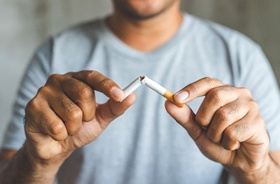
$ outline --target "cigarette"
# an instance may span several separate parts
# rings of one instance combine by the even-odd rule
[[[157,83],[146,76],[141,76],[137,78],[131,83],[126,87],[123,89],[125,94],[125,98],[129,95],[139,87],[142,85],[140,84],[145,84],[145,85],[153,90],[167,99],[179,107],[183,107],[185,105],[175,102],[174,98],[174,94]]]
[[[141,76],[137,78],[126,87],[123,89],[124,93],[125,93],[125,97],[124,99],[128,96],[139,87],[140,87],[142,83],[141,82],[142,78],[141,80]]]
[[[146,76],[141,77],[143,78],[141,82],[153,90],[167,99],[179,107],[183,107],[185,105],[183,104],[182,104],[175,102],[174,98],[174,94],[157,83]]]

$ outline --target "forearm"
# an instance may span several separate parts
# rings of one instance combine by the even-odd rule
[[[31,157],[26,150],[24,146],[23,148],[19,150],[11,160],[4,161],[0,163],[0,184],[12,184],[17,183],[26,184],[39,183],[44,184],[53,183],[54,179],[59,168],[59,164],[55,165],[51,165],[44,163],[40,162],[37,160]]]
[[[256,171],[248,173],[250,172],[243,171],[240,169],[228,169],[235,177],[239,182],[239,183],[248,184],[265,184],[276,183],[280,183],[280,174],[279,176],[280,170],[280,166],[270,157],[268,157],[267,162]]]

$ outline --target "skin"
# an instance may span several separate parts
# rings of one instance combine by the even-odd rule
[[[185,128],[203,154],[211,160],[221,163],[225,168],[229,172],[241,183],[279,183],[280,179],[279,174],[280,169],[279,166],[280,156],[279,151],[269,152],[269,139],[265,127],[265,123],[260,114],[257,103],[253,99],[249,90],[245,88],[238,88],[224,84],[217,80],[210,78],[204,78],[186,86],[180,91],[176,93],[174,98],[177,103],[187,103],[199,97],[205,97],[196,115],[186,104],[183,108],[179,108],[171,102],[166,102],[166,111],[181,125]]]
[[[111,16],[107,20],[108,25],[117,37],[118,37],[125,43],[131,47],[137,50],[144,52],[149,52],[156,49],[165,43],[174,36],[181,24],[182,20],[182,15],[179,10],[180,6],[180,1],[176,0],[113,0],[114,4],[115,10]],[[133,12],[138,15],[133,15],[131,12]],[[126,11],[122,10],[125,9]]]
[[[123,100],[124,94],[115,82],[96,71],[82,71],[80,72],[50,76],[45,85],[39,89],[37,95],[27,104],[25,122],[26,142],[20,150],[2,150],[0,154],[0,181],[7,183],[52,183],[61,165],[74,150],[95,140],[114,119],[123,114],[135,102],[135,93]],[[168,113],[188,132],[204,155],[210,159],[220,163],[242,183],[280,183],[279,175],[280,151],[269,152],[269,142],[265,127],[265,123],[261,117],[256,103],[247,89],[228,86],[214,79],[204,78],[185,87],[175,95],[175,101],[179,103],[187,103],[201,96],[206,96],[196,115],[186,104],[182,109],[167,101],[165,105]],[[114,0],[114,12],[107,20],[108,25],[117,37],[129,46],[143,52],[148,52],[156,49],[166,42],[177,32],[182,20],[182,16],[179,10],[180,0]],[[99,91],[110,98],[105,104],[96,104],[94,92]]]
[[[16,152],[15,151],[5,150],[1,152],[2,161],[1,165],[3,169],[0,176],[0,181],[6,181],[3,183],[53,183],[55,175],[64,161],[74,150],[94,141],[113,120],[124,113],[135,101],[135,95],[133,94],[124,99],[124,92],[119,88],[117,84],[103,75],[96,71],[83,71],[75,73],[68,73],[64,75],[51,75],[45,86],[39,89],[37,94],[28,104],[26,108],[25,129],[27,139],[22,149]],[[97,104],[95,100],[95,91],[102,92],[110,98],[105,104]]]

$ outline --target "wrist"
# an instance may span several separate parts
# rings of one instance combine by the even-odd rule
[[[18,172],[21,172],[23,177],[28,176],[32,176],[32,181],[35,181],[35,183],[41,182],[42,183],[53,183],[55,177],[60,167],[69,155],[61,156],[56,158],[48,159],[44,159],[40,158],[34,154],[35,151],[27,144],[29,143],[25,143],[21,150],[19,152],[19,157],[21,157],[20,160],[22,160],[22,166],[19,168],[22,169],[26,169]]]
[[[260,183],[261,184],[266,183],[270,183],[271,179],[275,179],[274,175],[274,171],[273,173],[271,169],[275,167],[275,163],[271,159],[269,155],[267,155],[262,161],[262,162],[258,164],[258,166],[255,165],[252,169],[246,168],[248,169],[240,168],[232,168],[230,169],[226,167],[226,168],[240,183],[249,184],[256,184]]]

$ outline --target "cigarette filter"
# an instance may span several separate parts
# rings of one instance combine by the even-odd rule
[[[157,83],[149,78],[145,76],[144,76],[142,80],[142,83],[149,87],[150,88],[164,97],[179,107],[183,107],[184,105],[185,104],[180,104],[176,102],[175,102],[174,98],[174,94]]]

